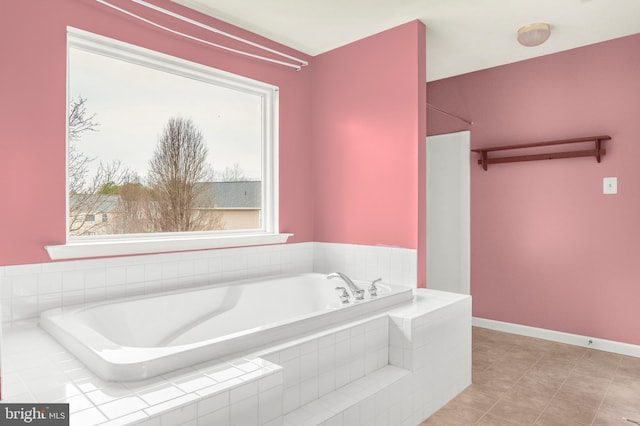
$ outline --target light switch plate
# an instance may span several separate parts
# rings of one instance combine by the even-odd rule
[[[604,178],[603,179],[603,194],[617,194],[617,177],[606,177]]]

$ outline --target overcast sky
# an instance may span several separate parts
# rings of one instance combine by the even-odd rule
[[[97,157],[106,162],[119,159],[124,167],[135,170],[142,179],[146,178],[149,163],[158,140],[169,118],[177,116],[191,120],[201,132],[208,147],[210,164],[217,173],[238,163],[248,177],[260,179],[261,155],[261,99],[258,95],[244,93],[91,53],[76,49],[70,49],[69,72],[70,99],[85,98],[88,115],[95,113],[95,120],[99,125],[96,132],[84,132],[76,147],[90,157]]]

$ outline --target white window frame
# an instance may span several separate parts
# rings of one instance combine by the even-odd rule
[[[264,124],[262,166],[262,229],[245,231],[227,231],[159,233],[149,234],[69,237],[68,225],[65,245],[46,245],[45,248],[51,259],[64,259],[128,255],[258,245],[283,243],[294,234],[279,233],[278,156],[278,87],[175,57],[157,52],[74,28],[67,27],[67,49],[76,48],[103,55],[210,83],[263,96],[263,120]],[[67,191],[66,209],[65,216],[68,217],[69,196]]]

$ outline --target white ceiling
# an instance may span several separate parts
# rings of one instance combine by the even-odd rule
[[[179,3],[261,35],[310,55],[317,55],[415,19],[420,19],[427,27],[427,80],[431,81],[629,35],[640,33],[640,0],[314,0],[172,0]],[[537,47],[522,47],[516,41],[516,30],[523,25],[535,22],[548,22],[552,28],[552,35],[546,43]],[[593,66],[599,65],[596,57]]]

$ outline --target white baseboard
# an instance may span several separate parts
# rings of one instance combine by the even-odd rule
[[[539,328],[516,324],[481,318],[473,317],[472,322],[473,326],[511,333],[531,337],[578,346],[630,356],[636,357],[640,357],[640,345],[636,345],[574,334]]]

